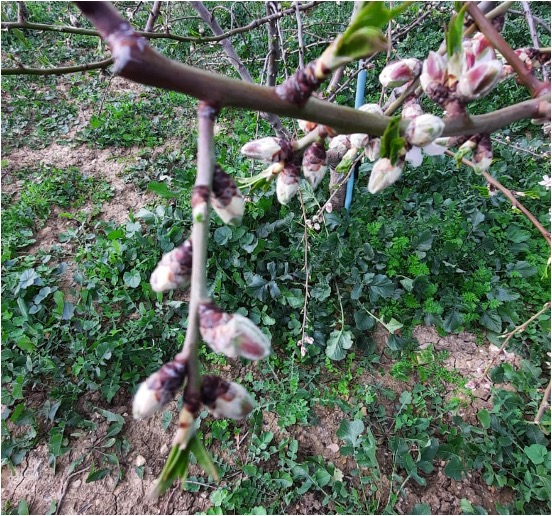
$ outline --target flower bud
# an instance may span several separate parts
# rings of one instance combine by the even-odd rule
[[[156,372],[151,375],[141,384],[136,393],[133,400],[133,415],[134,419],[144,419],[154,414],[175,397],[177,391],[181,388],[187,374],[187,367],[186,362],[178,360],[174,360],[165,364]]]
[[[217,164],[214,171],[212,191],[213,195],[212,200],[212,206],[224,223],[232,225],[237,225],[241,223],[244,212],[244,199],[232,178]]]
[[[255,160],[259,160],[267,163],[280,161],[288,159],[294,151],[290,142],[284,139],[272,137],[266,137],[257,140],[251,141],[242,147],[241,152],[244,156]]]
[[[327,160],[328,164],[331,168],[335,168],[341,161],[343,157],[351,147],[350,138],[346,135],[338,135],[330,141],[328,150],[327,155]]]
[[[178,445],[181,450],[185,449],[195,432],[195,419],[193,414],[184,406],[179,413],[178,426],[173,439],[172,445],[173,447]]]
[[[479,140],[476,147],[475,151],[473,155],[473,161],[475,165],[474,170],[476,173],[480,173],[489,169],[492,163],[493,154],[492,149],[492,143],[489,134],[483,134]]]
[[[315,142],[308,147],[305,151],[302,162],[302,169],[305,179],[309,182],[313,189],[315,190],[324,177],[328,168],[326,162],[326,152],[323,143]]]
[[[358,110],[362,111],[362,112],[384,116],[384,113],[382,109],[378,104],[372,103],[368,103],[359,107]]]
[[[437,84],[443,84],[447,68],[447,63],[444,57],[436,52],[430,51],[428,57],[424,61],[422,68],[422,72],[420,76],[420,83],[423,90],[427,93],[430,86],[434,86]]]
[[[193,251],[191,239],[188,239],[180,246],[165,254],[160,261],[151,276],[150,281],[153,291],[158,292],[163,292],[181,287],[186,288],[190,285],[192,264],[192,253]]]
[[[400,161],[393,165],[388,158],[380,158],[374,165],[370,175],[368,187],[369,192],[373,194],[380,192],[398,180],[401,176],[404,163]]]
[[[201,401],[208,409],[211,414],[217,418],[229,418],[237,420],[241,419],[249,414],[254,409],[254,402],[252,398],[245,388],[239,384],[234,382],[229,382],[219,377],[210,375],[206,375],[202,377],[201,392]]]
[[[417,118],[423,114],[422,108],[416,98],[412,100],[406,101],[403,105],[401,113],[401,118],[407,120],[411,120]]]
[[[370,138],[369,142],[365,147],[365,155],[369,161],[373,162],[380,157],[381,139],[379,138]]]
[[[405,135],[407,141],[411,144],[420,147],[427,145],[440,136],[444,130],[445,124],[440,118],[430,114],[423,114],[411,120],[406,130]]]
[[[351,148],[352,147],[359,149],[364,147],[368,144],[369,138],[370,137],[366,134],[362,133],[354,133],[350,135]]]
[[[300,174],[300,170],[297,165],[287,162],[282,172],[277,176],[276,185],[276,190],[278,201],[284,205],[288,204],[297,193],[299,189]]]
[[[422,69],[422,64],[418,59],[412,58],[408,58],[388,64],[379,75],[379,82],[385,87],[395,88],[403,85],[419,76]]]
[[[317,123],[300,119],[297,119],[299,127],[303,132],[308,133],[315,129],[318,125]]]
[[[501,77],[502,67],[502,63],[498,59],[477,64],[461,76],[458,81],[457,92],[463,101],[476,100],[488,94],[495,86]]]
[[[250,360],[259,360],[265,358],[271,352],[271,343],[265,334],[250,320],[239,314],[227,314],[210,301],[200,304],[199,311],[200,332],[204,341],[216,352],[232,358],[240,356]]]

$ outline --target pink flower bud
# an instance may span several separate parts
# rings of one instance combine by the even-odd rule
[[[404,102],[401,113],[401,118],[407,120],[411,120],[423,114],[422,108],[417,99],[413,98],[408,100]]]
[[[309,182],[313,189],[316,189],[324,177],[328,168],[326,162],[326,152],[323,143],[315,142],[308,147],[305,151],[302,162],[302,169],[305,179]]]
[[[369,136],[367,134],[361,133],[354,133],[350,135],[351,148],[352,147],[359,149],[364,147],[368,144],[369,140]]]
[[[225,224],[237,225],[241,223],[244,212],[244,199],[232,178],[226,173],[222,169],[219,165],[215,165],[212,190],[213,195],[212,200],[212,205],[215,211]]]
[[[431,85],[434,89],[435,85],[444,83],[447,66],[447,62],[441,55],[436,52],[430,51],[428,57],[424,62],[422,68],[422,72],[420,76],[420,83],[423,90],[427,93]]]
[[[351,147],[350,138],[346,135],[338,135],[333,138],[330,142],[327,154],[327,162],[330,167],[335,168],[341,161],[343,157]]]
[[[464,102],[478,99],[485,96],[493,89],[500,79],[502,70],[502,63],[498,59],[477,64],[461,76],[458,81],[457,92]]]
[[[179,287],[186,288],[190,285],[192,264],[192,242],[190,238],[180,246],[165,254],[160,261],[151,276],[150,281],[153,291],[158,292],[163,292],[175,289]]]
[[[183,450],[187,447],[190,440],[195,432],[195,419],[193,414],[184,406],[179,413],[178,426],[173,439],[172,445],[173,447],[178,445],[181,450]]]
[[[399,161],[394,166],[388,158],[380,158],[374,165],[370,175],[368,187],[369,192],[373,194],[380,192],[398,180],[401,176],[404,163]]]
[[[200,333],[204,341],[216,352],[232,358],[240,356],[250,360],[261,360],[271,353],[271,343],[265,334],[250,320],[239,314],[227,314],[210,301],[201,304],[199,308]]]
[[[141,384],[136,393],[133,400],[133,417],[136,419],[143,419],[149,417],[159,410],[175,397],[176,393],[181,387],[187,374],[187,366],[184,361],[175,360],[165,364],[156,372],[151,375]]]
[[[292,155],[293,151],[291,143],[284,139],[272,137],[266,137],[248,143],[242,147],[241,152],[244,156],[255,160],[259,160],[268,163],[286,160]]]
[[[287,162],[282,172],[277,176],[276,187],[276,193],[279,202],[284,205],[288,204],[297,193],[299,189],[300,174],[300,170],[297,165]]]
[[[474,170],[476,173],[480,173],[489,169],[492,163],[493,155],[492,146],[492,142],[489,134],[483,134],[480,138],[475,149],[473,156],[473,161],[475,165]]]
[[[411,120],[405,133],[406,140],[411,144],[420,147],[427,145],[440,136],[444,130],[445,124],[440,118],[430,114],[423,114]]]
[[[379,76],[380,83],[385,87],[395,88],[403,85],[419,76],[422,69],[422,64],[418,59],[412,58],[409,58],[391,63],[383,69]]]
[[[237,420],[246,416],[254,409],[254,402],[252,398],[245,388],[239,384],[234,382],[229,382],[217,376],[206,375],[202,377],[201,392],[201,401],[208,409],[211,414],[217,418],[229,418]]]

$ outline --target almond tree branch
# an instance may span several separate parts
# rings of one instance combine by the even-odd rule
[[[1,71],[2,75],[59,75],[98,69],[104,69],[111,65],[114,61],[112,57],[98,62],[84,64],[66,67],[50,68],[28,68],[21,65],[14,68],[2,68]]]
[[[238,55],[229,39],[223,39],[220,43],[229,60],[232,65],[238,72],[243,81],[254,83],[253,79],[244,63]],[[211,14],[201,1],[193,1],[189,3],[198,13],[202,19],[211,29],[214,34],[219,36],[223,34],[223,31],[212,13]],[[277,115],[269,112],[264,112],[260,115],[270,123],[277,135],[286,138],[290,138],[287,132],[284,128],[281,121]]]
[[[304,51],[303,32],[301,16],[300,11],[300,3],[296,1],[293,4],[296,12],[297,28],[297,34],[299,53],[299,68],[304,68],[305,65],[304,60]]]
[[[148,17],[144,30],[147,33],[152,32],[156,21],[160,14],[161,8],[161,1],[155,1]]]
[[[276,86],[278,70],[278,63],[281,57],[281,49],[279,43],[276,21],[272,19],[267,25],[269,51],[267,67],[267,86],[272,87]],[[278,12],[278,3],[270,1],[265,4],[266,6],[267,14]]]
[[[492,185],[497,189],[502,192],[505,197],[510,201],[513,206],[521,211],[539,231],[543,236],[549,245],[552,245],[550,234],[538,220],[515,196],[509,189],[505,187],[495,178],[486,172],[482,172],[483,177]],[[462,163],[474,169],[475,164],[469,160],[462,158]],[[444,153],[452,157],[455,156],[454,152],[448,150]]]
[[[200,102],[198,106],[198,138],[197,173],[193,191],[203,191],[200,201],[196,206],[192,197],[193,214],[192,243],[193,247],[192,270],[188,322],[185,341],[180,356],[187,361],[189,370],[188,382],[185,396],[186,400],[192,402],[199,398],[201,376],[198,358],[198,344],[200,339],[198,313],[199,304],[207,298],[206,272],[207,262],[207,249],[209,226],[210,195],[212,187],[215,160],[214,149],[214,126],[218,109],[204,102]]]
[[[28,10],[24,1],[18,1],[16,2],[17,6],[17,21],[20,23],[24,23],[28,20],[29,14]]]
[[[362,112],[345,106],[339,106],[311,97],[303,107],[283,100],[275,93],[274,89],[229,78],[172,61],[152,49],[145,39],[138,36],[109,2],[75,2],[85,15],[95,24],[110,47],[115,58],[115,72],[126,78],[140,83],[184,93],[218,106],[222,107],[233,107],[268,112],[278,115],[308,120],[332,127],[338,132],[346,134],[361,132],[381,137],[391,118]],[[486,114],[445,120],[444,136],[452,136],[493,132],[520,119],[549,117],[550,94],[541,98],[533,99]],[[403,131],[409,121],[405,121],[400,124]]]
[[[535,424],[540,424],[541,419],[546,409],[549,405],[549,401],[552,389],[552,381],[550,381],[547,387],[543,396],[543,399],[540,406],[537,414],[534,421]]]
[[[517,74],[519,79],[520,83],[527,87],[533,97],[535,98],[550,92],[550,82],[541,82],[532,71],[528,69],[515,53],[509,44],[504,39],[501,35],[486,18],[484,14],[479,9],[475,3],[469,2],[467,10],[481,31],[492,45],[496,49],[501,53]]]
[[[244,26],[233,29],[224,33],[219,36],[203,37],[181,36],[167,32],[152,33],[150,32],[136,31],[136,33],[149,39],[169,39],[184,42],[204,43],[217,42],[235,35],[242,33],[247,32],[273,20],[277,20],[285,16],[291,15],[296,12],[295,7],[287,9],[266,17],[260,18]],[[95,36],[102,36],[98,31],[91,29],[78,28],[70,26],[54,25],[17,21],[19,22],[1,22],[1,28],[9,30],[13,28],[50,31]],[[300,5],[300,11],[306,11],[320,4],[320,1],[314,1]]]

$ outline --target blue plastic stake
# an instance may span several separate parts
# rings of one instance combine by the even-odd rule
[[[360,71],[357,77],[357,83],[355,99],[355,109],[357,109],[364,104],[367,72],[364,68],[364,63],[361,61],[359,64]],[[356,173],[352,172],[347,183],[346,195],[345,202],[345,209],[349,211],[352,203],[355,174]]]

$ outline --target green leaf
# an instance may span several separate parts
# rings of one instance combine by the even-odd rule
[[[347,35],[343,34],[343,37],[338,37],[335,41],[335,47],[334,56],[347,57],[349,62],[368,56],[388,48],[388,41],[380,29],[375,27],[363,27]]]
[[[331,293],[331,289],[329,285],[320,283],[315,285],[310,292],[310,296],[314,299],[319,301],[323,301],[329,297]]]
[[[382,158],[389,158],[391,162],[394,166],[404,145],[404,139],[400,137],[400,125],[401,117],[396,115],[388,124],[381,139],[380,156]]]
[[[173,198],[177,197],[177,193],[170,190],[166,184],[162,182],[157,182],[153,181],[148,183],[148,189],[161,197],[166,199]]]
[[[358,310],[354,312],[354,317],[356,328],[360,331],[367,331],[372,329],[375,325],[375,319],[364,311]]]
[[[141,283],[141,278],[140,274],[137,270],[133,269],[132,271],[128,271],[124,273],[123,278],[125,285],[131,288],[137,288]]]
[[[30,514],[28,505],[27,501],[23,498],[18,505],[17,510],[17,514],[20,515],[28,515]]]
[[[49,449],[50,453],[55,457],[59,457],[59,456],[63,455],[64,451],[63,446],[63,429],[59,427],[54,427],[50,430]]]
[[[21,273],[19,280],[19,289],[25,289],[30,286],[34,284],[39,278],[39,277],[35,270],[31,268],[26,270]]]
[[[190,449],[196,458],[198,462],[203,468],[207,474],[211,476],[216,483],[220,482],[220,477],[217,468],[212,460],[210,455],[205,448],[203,443],[195,433],[190,441],[189,446]]]
[[[125,422],[124,417],[120,415],[110,411],[95,406],[94,408],[95,412],[99,413],[101,415],[106,418],[107,422],[116,422],[122,424],[126,423]]]
[[[24,335],[16,341],[16,345],[24,351],[29,352],[30,352],[34,351],[36,346],[34,344],[30,339],[28,336]]]
[[[455,309],[452,309],[448,314],[445,319],[443,323],[443,329],[447,332],[453,332],[461,326],[463,322],[464,318],[462,313]]]
[[[330,335],[327,341],[326,354],[331,360],[342,360],[346,355],[346,350],[350,349],[353,343],[353,336],[351,332],[347,330],[334,330]]]
[[[370,280],[368,284],[370,287],[370,300],[375,303],[380,297],[386,299],[392,297],[394,293],[394,284],[388,277],[384,275],[378,274]]]
[[[502,320],[500,316],[496,312],[492,311],[485,311],[479,320],[480,324],[490,330],[496,333],[500,333],[502,329]]]
[[[429,505],[424,503],[417,503],[413,508],[411,512],[412,515],[430,515],[432,514],[431,509]]]
[[[449,57],[462,51],[463,27],[465,10],[468,8],[466,3],[457,14],[451,17],[446,35],[446,39],[447,53]]]
[[[231,229],[227,226],[220,226],[214,233],[214,239],[217,244],[221,246],[223,246],[229,241],[232,236],[232,229]]]
[[[86,483],[90,483],[96,481],[102,480],[110,474],[110,469],[104,468],[103,469],[95,470],[90,472],[85,481]]]
[[[462,474],[464,470],[463,466],[458,456],[454,455],[449,461],[446,466],[444,471],[448,477],[458,481],[462,481]]]
[[[544,463],[548,453],[548,451],[546,447],[540,444],[533,444],[529,446],[525,446],[524,452],[534,465],[538,465]]]
[[[353,447],[357,447],[361,441],[359,437],[365,429],[364,423],[360,420],[355,420],[351,421],[343,420],[338,428],[336,433],[337,437],[343,440],[348,444],[352,445]]]
[[[489,413],[486,409],[482,409],[478,411],[477,416],[482,425],[482,427],[486,430],[490,428],[491,420],[491,418]]]

